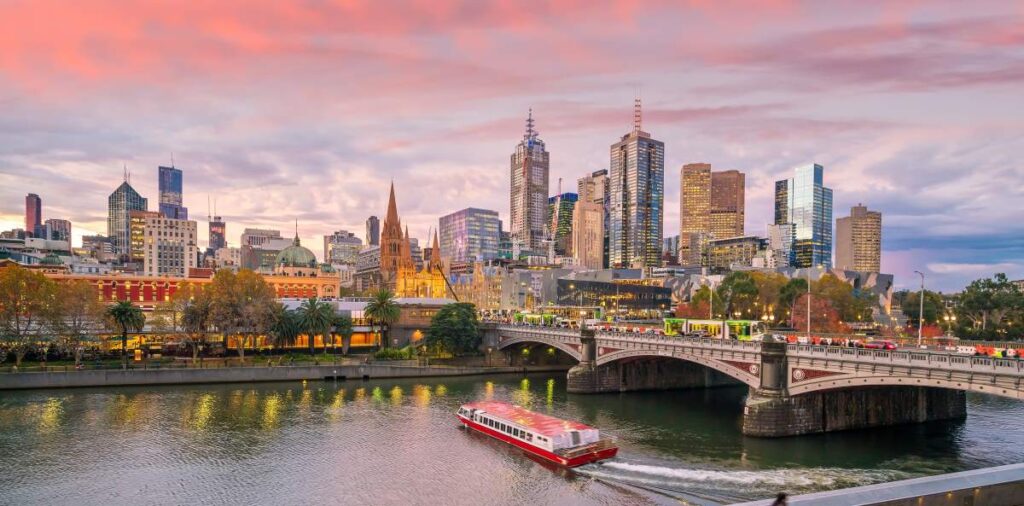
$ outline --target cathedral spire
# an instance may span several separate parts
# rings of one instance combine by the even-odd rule
[[[398,217],[396,200],[395,195],[394,184],[392,180],[390,188],[390,193],[386,217],[385,220],[394,223],[398,223]]]

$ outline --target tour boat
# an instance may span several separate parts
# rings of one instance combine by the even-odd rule
[[[538,413],[507,403],[492,401],[480,401],[462,405],[456,414],[463,425],[505,442],[546,460],[567,467],[574,467],[614,457],[618,450],[613,439],[600,437],[598,429],[576,422],[564,420]]]

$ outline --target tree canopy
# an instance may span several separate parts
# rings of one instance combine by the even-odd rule
[[[452,303],[444,306],[433,316],[430,326],[427,330],[425,340],[428,347],[432,349],[446,351],[456,355],[460,355],[476,352],[481,342],[481,337],[478,325],[475,306],[470,303]]]

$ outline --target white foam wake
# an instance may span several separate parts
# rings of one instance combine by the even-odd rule
[[[839,484],[846,486],[887,481],[900,478],[903,473],[889,470],[856,470],[832,468],[777,469],[753,471],[674,468],[621,462],[606,462],[598,469],[609,469],[624,472],[625,476],[607,475],[611,477],[625,478],[649,476],[669,479],[667,484],[675,484],[707,482],[753,486],[765,486],[797,488],[831,488]],[[595,469],[595,474],[606,474]]]

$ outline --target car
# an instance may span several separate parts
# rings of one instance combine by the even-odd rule
[[[886,340],[874,340],[868,342],[864,344],[864,348],[870,349],[893,350],[897,349],[897,346],[894,342]]]

